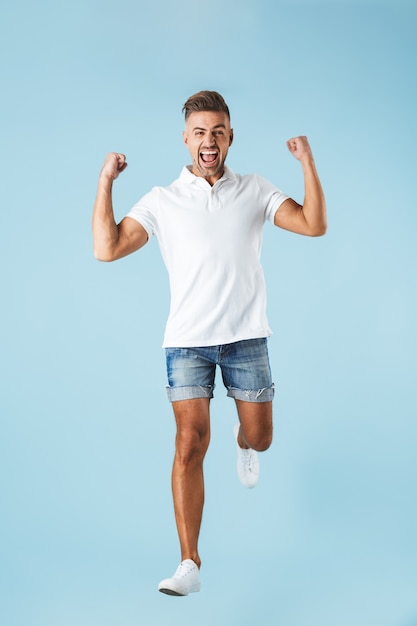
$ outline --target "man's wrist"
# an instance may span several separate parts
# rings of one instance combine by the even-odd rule
[[[98,185],[105,191],[111,191],[114,179],[110,174],[105,172],[101,172],[99,178]]]

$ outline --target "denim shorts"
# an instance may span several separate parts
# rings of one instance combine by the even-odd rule
[[[261,338],[240,341],[228,344],[204,347],[176,348],[165,348],[166,356],[168,383],[167,391],[170,402],[198,398],[212,398],[215,384],[216,365],[220,367],[224,384],[227,389],[227,396],[240,400],[251,402],[267,402],[272,400],[274,395],[274,386],[272,382],[266,338]]]

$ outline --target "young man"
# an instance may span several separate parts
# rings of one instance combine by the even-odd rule
[[[172,403],[177,428],[175,456],[172,473],[172,486],[175,515],[181,550],[181,562],[174,575],[159,584],[159,590],[170,595],[183,595],[200,590],[198,541],[204,500],[203,461],[209,444],[210,432],[209,405],[213,394],[216,365],[220,367],[227,395],[235,399],[239,421],[235,428],[239,478],[246,487],[253,487],[257,482],[259,471],[257,452],[266,450],[272,441],[272,401],[274,392],[267,351],[267,337],[271,334],[266,316],[266,299],[264,277],[260,262],[262,228],[267,219],[280,228],[310,236],[321,236],[327,231],[325,200],[307,137],[297,137],[286,142],[290,151],[301,163],[304,176],[305,197],[302,206],[287,196],[269,182],[255,175],[239,176],[224,164],[233,139],[229,110],[222,96],[216,92],[204,91],[191,96],[184,105],[185,120],[184,141],[191,155],[192,164],[183,168],[179,178],[167,187],[157,187],[144,196],[118,225],[115,221],[112,203],[112,183],[127,166],[125,155],[118,153],[107,154],[100,176],[93,218],[94,253],[98,260],[113,261],[140,249],[152,235],[156,235],[170,278],[171,305],[163,344],[166,350],[169,399]]]

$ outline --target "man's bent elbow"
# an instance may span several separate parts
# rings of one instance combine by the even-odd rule
[[[117,257],[111,254],[110,251],[106,250],[106,251],[95,248],[94,247],[93,253],[96,260],[102,262],[110,262],[115,261]]]
[[[311,237],[319,237],[324,236],[327,232],[327,223],[324,223],[324,224],[317,226],[313,229],[312,230],[310,234]]]

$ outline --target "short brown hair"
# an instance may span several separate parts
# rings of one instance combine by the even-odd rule
[[[185,120],[187,120],[190,114],[194,112],[209,111],[218,111],[225,112],[230,120],[230,114],[229,109],[223,97],[218,92],[212,91],[201,91],[191,96],[190,96],[184,105],[182,111],[185,115]]]

